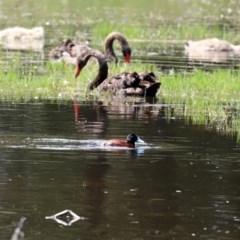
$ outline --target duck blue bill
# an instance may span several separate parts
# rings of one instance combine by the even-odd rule
[[[140,143],[144,143],[146,142],[139,137],[137,137],[137,141],[135,142]]]

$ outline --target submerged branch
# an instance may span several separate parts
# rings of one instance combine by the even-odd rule
[[[23,238],[24,234],[23,230],[22,232],[23,225],[26,219],[26,217],[21,217],[17,225],[17,226],[14,231],[12,235],[10,240],[19,240]]]

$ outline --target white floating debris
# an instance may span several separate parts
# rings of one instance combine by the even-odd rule
[[[79,220],[83,220],[87,219],[85,217],[81,217],[74,213],[73,211],[69,210],[64,210],[51,216],[46,216],[45,219],[51,219],[56,221],[56,222],[65,226],[70,226],[75,222]],[[65,214],[66,221],[64,221],[63,219],[57,218],[60,217],[64,216]]]
[[[26,219],[26,217],[21,217],[20,221],[19,221],[17,226],[14,231],[11,237],[11,240],[18,240],[24,237],[24,232],[22,231],[23,225]]]
[[[128,191],[133,192],[137,192],[138,191],[137,187],[136,189],[131,189]]]

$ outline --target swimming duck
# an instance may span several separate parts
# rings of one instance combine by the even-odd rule
[[[75,77],[78,77],[81,71],[87,63],[92,56],[98,59],[99,66],[99,70],[97,75],[95,79],[90,83],[89,87],[90,91],[97,87],[100,92],[104,91],[108,91],[114,94],[120,94],[123,96],[138,96],[155,97],[159,88],[160,88],[161,83],[156,81],[156,77],[154,73],[150,72],[140,73],[134,72],[128,73],[130,72],[124,72],[107,78],[107,74],[108,67],[107,69],[106,59],[104,60],[92,51],[90,51],[86,56],[82,57],[82,56],[78,57],[77,61],[77,65],[75,73]]]
[[[49,53],[49,58],[52,60],[58,61],[62,61],[66,62],[70,64],[75,64],[76,58],[78,57],[85,52],[85,49],[91,48],[86,45],[87,44],[82,44],[76,43],[70,39],[67,40],[67,41],[52,49]],[[105,58],[106,56],[108,62],[115,60],[116,65],[118,63],[118,59],[115,53],[113,48],[113,44],[115,40],[118,40],[121,46],[122,52],[125,62],[129,63],[131,58],[131,49],[127,40],[124,35],[118,32],[112,32],[106,37],[105,42]],[[68,53],[69,55],[67,59],[65,55],[64,57],[64,53]]]
[[[126,140],[118,139],[113,139],[107,140],[104,142],[104,146],[108,146],[123,147],[133,148],[135,147],[135,143],[144,143],[144,142],[140,137],[133,133],[127,136]]]
[[[195,60],[203,60],[215,62],[224,62],[232,59],[236,57],[240,57],[240,46],[234,45],[230,43],[227,41],[216,38],[207,38],[209,39],[204,39],[196,41],[187,41],[185,44],[185,55],[188,59]]]

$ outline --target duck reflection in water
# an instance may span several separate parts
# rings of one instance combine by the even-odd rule
[[[85,190],[87,191],[86,199],[86,204],[88,207],[88,213],[90,225],[90,228],[93,228],[100,223],[104,217],[104,207],[107,196],[108,190],[112,188],[112,182],[107,181],[107,175],[111,169],[111,165],[108,163],[106,158],[104,154],[100,154],[95,160],[87,163],[84,173],[85,173],[85,181],[83,185]]]

